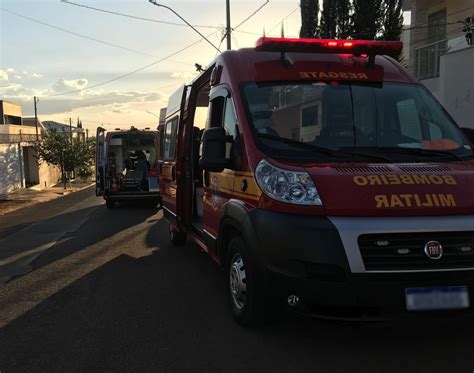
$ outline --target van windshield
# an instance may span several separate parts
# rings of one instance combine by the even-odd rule
[[[290,84],[247,83],[243,87],[243,93],[246,104],[250,124],[254,132],[258,146],[271,157],[312,161],[325,160],[329,157],[345,161],[373,161],[414,162],[426,159],[440,161],[451,161],[472,158],[472,151],[462,134],[439,104],[424,87],[416,85],[391,83],[369,85],[329,83],[304,83]]]

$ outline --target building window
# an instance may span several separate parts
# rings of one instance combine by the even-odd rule
[[[425,79],[434,78],[439,76],[440,62],[440,56],[446,53],[447,49],[447,27],[447,18],[446,9],[433,13],[428,16],[426,45],[416,48],[416,68],[415,72],[418,79]]]
[[[428,35],[428,43],[433,43],[447,39],[446,38],[446,34],[447,16],[446,9],[439,11],[434,13],[428,16],[428,23],[427,27]]]

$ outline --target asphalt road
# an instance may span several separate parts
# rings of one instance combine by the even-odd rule
[[[474,368],[474,326],[452,320],[443,323],[404,324],[400,323],[354,324],[322,321],[287,315],[280,322],[254,329],[243,329],[232,321],[227,305],[227,296],[222,273],[212,260],[192,244],[177,249],[167,243],[167,227],[161,212],[147,206],[130,204],[109,211],[89,189],[71,198],[48,202],[32,213],[35,219],[27,214],[16,215],[16,224],[0,222],[0,236],[6,238],[39,221],[51,219],[74,206],[72,214],[81,213],[77,206],[89,209],[84,222],[74,231],[67,233],[31,263],[32,271],[0,285],[0,371],[4,373],[21,371],[158,372],[472,372]]]

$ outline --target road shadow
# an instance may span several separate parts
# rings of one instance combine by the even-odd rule
[[[52,200],[36,204],[29,207],[14,211],[0,216],[0,239],[4,238],[41,220],[48,219],[53,216],[60,214],[65,210],[89,197],[94,195],[94,191],[90,188],[86,188],[86,189]]]
[[[97,205],[96,197],[90,198],[90,190],[84,198],[60,202],[63,209],[69,211],[31,222],[11,227],[12,233],[0,240],[0,283],[4,283],[44,266],[78,252],[92,245],[96,244],[143,222],[158,211],[155,207],[148,204],[128,202],[122,208],[110,210],[106,208],[104,203]]]
[[[222,273],[212,260],[195,246],[172,247],[167,244],[158,245],[156,239],[166,234],[166,223],[161,219],[149,223],[151,227],[146,240],[148,249],[155,247],[153,254],[137,258],[126,255],[119,256],[96,269],[55,294],[0,330],[0,370],[5,371],[70,371],[211,372],[455,372],[473,371],[473,356],[472,326],[456,323],[427,325],[383,323],[358,326],[289,316],[277,323],[254,329],[243,329],[232,322],[227,303],[227,294]]]
[[[146,204],[129,201],[123,204],[120,208],[108,209],[103,205],[95,207],[94,213],[90,215],[89,219],[82,225],[80,229],[74,232],[66,234],[61,241],[50,250],[46,252],[32,263],[33,268],[42,267],[89,247],[116,235],[117,234],[142,223],[152,216],[157,213],[156,207]]]

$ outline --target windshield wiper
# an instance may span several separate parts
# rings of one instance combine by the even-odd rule
[[[268,134],[258,133],[257,135],[258,137],[287,144],[294,145],[301,148],[320,153],[323,153],[332,156],[337,156],[338,153],[330,149],[307,143],[306,143],[291,139]]]
[[[440,156],[449,157],[461,161],[465,160],[454,153],[448,151],[428,149],[418,148],[391,147],[381,147],[376,150],[382,152],[392,152],[410,154],[433,156]]]
[[[351,156],[355,156],[376,159],[386,162],[392,162],[389,158],[379,155],[367,153],[363,153],[352,151],[348,151],[334,150],[326,148],[313,144],[309,143],[305,143],[300,141],[273,135],[259,133],[256,135],[260,138],[281,142],[285,144],[294,145],[303,149],[306,149],[313,152],[321,153],[329,155],[333,157]]]

